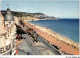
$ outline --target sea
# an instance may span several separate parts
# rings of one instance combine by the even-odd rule
[[[59,20],[44,20],[34,21],[30,21],[28,22],[32,23],[36,25],[39,25],[43,27],[46,27],[59,34],[70,39],[70,40],[74,40],[72,41],[79,43],[79,19],[61,19]]]

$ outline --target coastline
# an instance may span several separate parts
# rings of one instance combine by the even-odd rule
[[[29,22],[30,24],[44,32],[58,39],[70,44],[75,46],[78,47],[79,47],[79,44],[76,42],[75,42],[72,40],[66,37],[62,36],[62,35],[57,33],[46,27],[44,27],[37,25],[33,24]]]
[[[79,55],[79,44],[71,40],[70,39],[63,36],[53,31],[48,28],[37,25],[31,23],[25,20],[24,21],[25,25],[26,25],[30,28],[31,28],[35,31],[41,36],[44,38],[45,38],[45,41],[46,39],[49,43],[58,47],[60,52],[71,54],[75,55]],[[54,39],[54,40],[53,41],[53,39]]]

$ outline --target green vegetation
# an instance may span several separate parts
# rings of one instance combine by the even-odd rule
[[[24,16],[23,13],[15,12],[11,13],[14,15],[12,16],[23,17]]]
[[[10,12],[14,15],[12,16],[23,17],[27,17],[28,16],[34,18],[34,17],[40,19],[58,19],[60,18],[51,17],[46,15],[42,13],[32,13],[22,12],[18,12],[12,11]],[[1,10],[1,13],[5,16],[6,11],[5,10]]]
[[[16,25],[17,29],[17,33],[20,34],[25,34],[26,33],[20,26]]]

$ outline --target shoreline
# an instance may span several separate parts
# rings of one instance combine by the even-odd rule
[[[30,23],[31,22],[27,22],[29,23],[42,31],[56,38],[65,42],[73,45],[77,47],[79,47],[78,43],[73,41],[73,40],[70,39],[64,36],[62,36],[62,35],[57,33],[46,27],[44,27]]]
[[[27,26],[35,31],[47,41],[49,42],[49,44],[57,46],[59,48],[59,52],[61,52],[65,54],[65,53],[68,54],[75,55],[79,55],[79,44],[71,40],[70,39],[63,36],[57,33],[56,33],[50,29],[48,28],[37,25],[31,23],[25,20],[22,22],[26,23],[24,24],[27,25]]]

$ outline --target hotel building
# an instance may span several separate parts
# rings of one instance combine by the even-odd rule
[[[1,22],[0,31],[0,55],[16,55],[16,27],[14,19],[14,17],[11,13],[10,9],[8,7],[5,15],[4,17],[2,14],[0,14],[1,18],[0,24]]]

